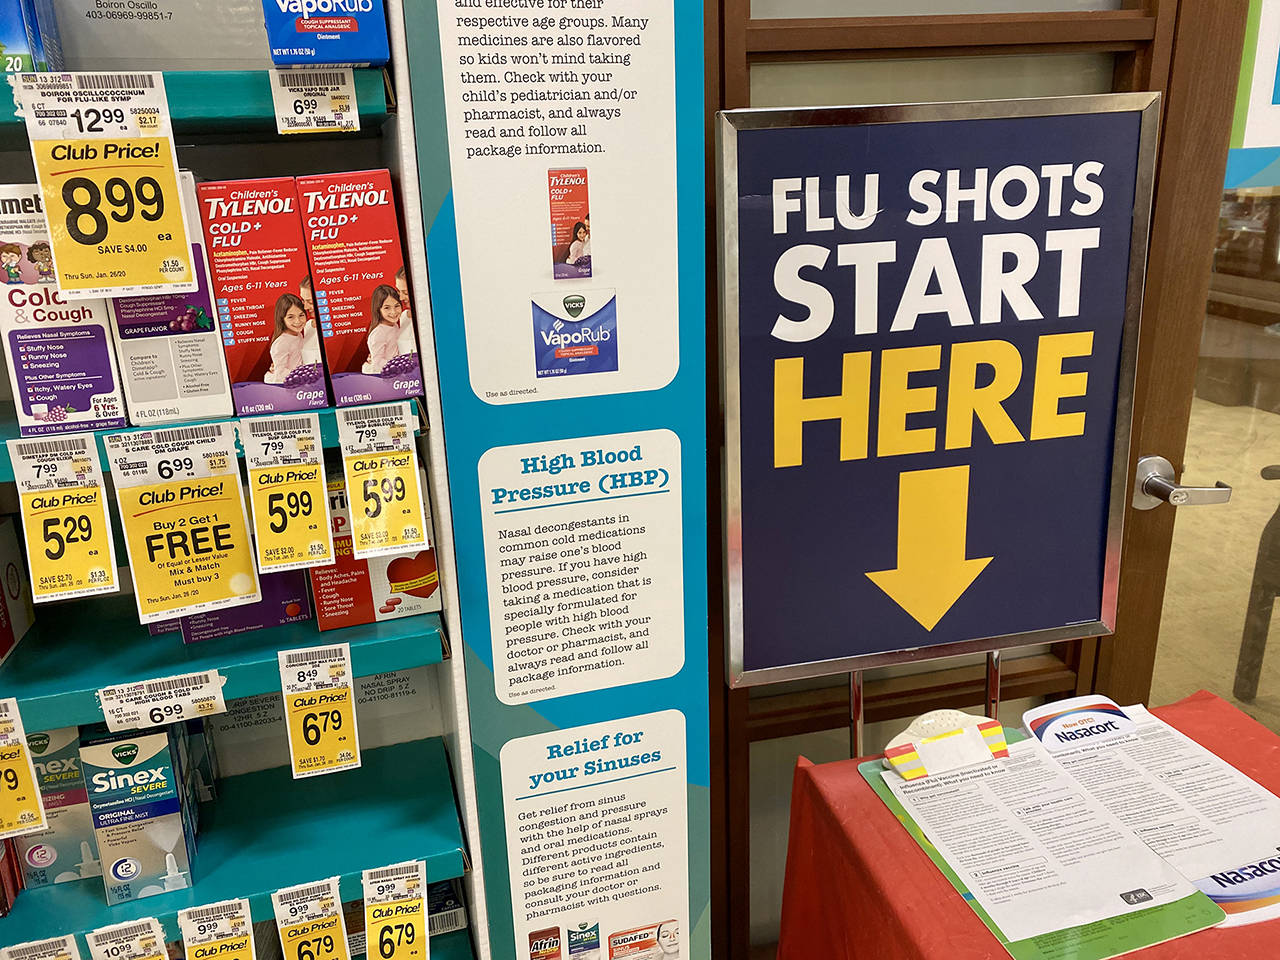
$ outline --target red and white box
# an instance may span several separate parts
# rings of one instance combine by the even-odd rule
[[[297,187],[314,283],[316,307],[335,403],[342,406],[412,398],[423,394],[423,379],[390,172],[384,169],[297,178]]]
[[[317,625],[320,631],[423,614],[442,609],[435,549],[431,547],[402,554],[360,559],[354,557],[349,510],[345,482],[339,474],[339,479],[329,479],[328,488],[336,563],[309,569]],[[432,537],[431,518],[426,516],[428,542]],[[427,490],[425,475],[420,474],[421,489]]]
[[[553,276],[556,280],[591,278],[592,274],[591,229],[589,199],[588,172],[586,167],[548,170],[548,193],[550,210]]]
[[[215,301],[236,413],[242,416],[327,407],[328,395],[309,267],[293,177],[202,183],[197,188],[213,282]]]

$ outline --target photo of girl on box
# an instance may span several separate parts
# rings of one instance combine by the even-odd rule
[[[371,298],[371,319],[367,340],[369,356],[362,366],[362,372],[368,374],[381,374],[388,363],[398,354],[401,318],[404,311],[399,292],[396,287],[383,284],[376,287]]]
[[[55,270],[50,245],[42,241],[31,244],[27,251],[27,259],[36,267],[38,283],[55,283]]]
[[[300,282],[299,295],[303,302],[307,318],[307,325],[303,336],[302,353],[304,365],[321,364],[321,351],[319,335],[316,322],[316,313],[312,277],[308,275]]]
[[[282,384],[295,369],[303,364],[303,344],[308,321],[305,305],[301,297],[291,293],[284,293],[277,300],[274,311],[275,325],[274,337],[270,348],[271,366],[263,379],[264,383]]]

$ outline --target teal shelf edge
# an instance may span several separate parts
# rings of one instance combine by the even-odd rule
[[[474,960],[475,955],[471,943],[469,930],[465,929],[430,937],[430,949],[433,960]]]
[[[73,601],[39,609],[36,625],[0,669],[0,698],[17,697],[25,728],[32,732],[103,721],[103,716],[95,693],[104,687],[127,682],[217,669],[228,679],[222,691],[226,700],[280,690],[278,650],[343,642],[351,645],[353,672],[358,678],[437,663],[443,659],[442,629],[439,614],[427,614],[321,632],[309,621],[186,645],[177,633],[151,637],[146,627],[139,624],[133,595]]]
[[[445,748],[438,738],[366,751],[359,770],[295,781],[285,767],[229,778],[219,784],[219,798],[202,806],[193,887],[108,908],[99,878],[21,892],[9,917],[0,921],[0,946],[74,933],[80,935],[82,956],[89,956],[82,935],[102,926],[153,917],[163,924],[168,941],[180,939],[176,911],[232,898],[248,898],[255,922],[274,919],[270,899],[275,890],[339,875],[343,902],[361,899],[361,871],[411,859],[424,859],[429,882],[463,876],[467,864]]]
[[[92,431],[95,437],[99,460],[104,476],[110,472],[103,436],[119,433],[133,433],[154,430],[172,429],[218,423],[234,423],[242,419],[257,419],[227,416],[202,420],[160,424],[142,427],[121,427]],[[68,434],[48,434],[23,438],[20,434],[18,424],[9,411],[3,411],[7,415],[0,419],[0,483],[14,482],[13,466],[7,445],[9,439],[25,439],[30,440],[55,439]],[[339,448],[339,440],[336,414],[340,408],[328,407],[300,413],[317,413],[319,418],[322,445],[326,450]],[[417,401],[418,418],[415,424],[415,433],[420,435],[422,422],[422,402]],[[237,452],[243,457],[243,452],[237,440]]]
[[[275,127],[275,112],[271,88],[271,74],[265,70],[249,71],[165,71],[164,76],[172,123],[177,133],[216,133],[255,127]],[[388,112],[384,71],[379,68],[354,70],[357,107],[363,132],[381,125]],[[0,121],[0,135],[25,137],[25,124],[7,109]]]

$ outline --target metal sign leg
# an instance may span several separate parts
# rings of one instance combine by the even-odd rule
[[[993,719],[998,719],[1000,699],[1001,666],[1000,659],[1001,655],[999,650],[987,652],[986,659],[986,696],[985,715]]]
[[[850,749],[851,757],[856,758],[863,756],[864,752],[864,704],[863,675],[861,671],[849,673],[850,693]]]

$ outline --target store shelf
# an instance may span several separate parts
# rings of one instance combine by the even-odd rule
[[[95,693],[104,686],[213,669],[228,677],[223,690],[225,700],[280,690],[278,650],[336,642],[350,643],[354,675],[362,677],[436,663],[444,659],[440,616],[429,614],[322,632],[309,621],[184,646],[178,633],[153,637],[138,622],[134,598],[128,595],[68,602],[38,609],[37,624],[0,669],[0,697],[17,697],[26,730],[35,731],[100,722],[103,718]]]
[[[271,73],[263,71],[165,71],[164,76],[172,123],[177,134],[242,132],[260,128],[275,131],[275,113],[271,88]],[[356,69],[354,73],[356,97],[362,132],[376,131],[388,114],[385,73],[380,69]],[[5,110],[0,122],[0,136],[8,140],[25,139],[25,124],[11,111]]]
[[[430,950],[433,960],[475,960],[468,930],[461,930],[450,933],[430,937]]]
[[[210,419],[141,427],[127,427],[93,431],[97,444],[99,459],[104,476],[110,471],[102,437],[110,434],[188,427],[216,423],[235,423],[239,418],[221,417]],[[7,440],[20,438],[19,427],[10,407],[0,407],[0,483],[8,483],[14,480],[13,468],[7,445]],[[322,447],[334,450],[339,447],[338,429],[336,416],[338,408],[329,407],[306,412],[319,414]],[[415,434],[421,433],[421,402],[417,401],[418,418],[415,422]],[[55,439],[66,434],[52,434],[25,438],[29,440]],[[237,449],[242,457],[243,453],[237,440]]]
[[[434,739],[366,751],[359,770],[295,781],[285,767],[222,780],[218,799],[203,806],[193,887],[108,908],[98,879],[23,891],[8,919],[0,920],[0,942],[12,944],[73,932],[82,934],[102,926],[148,917],[160,919],[170,940],[179,939],[175,913],[181,909],[238,897],[248,898],[255,922],[272,919],[271,892],[286,887],[339,874],[343,901],[361,899],[361,870],[411,859],[425,859],[429,882],[462,876],[467,866],[448,764],[442,740]]]

